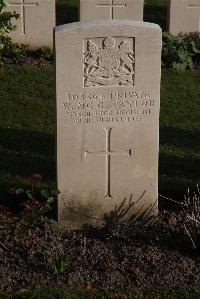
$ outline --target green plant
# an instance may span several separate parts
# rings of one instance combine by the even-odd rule
[[[45,226],[47,223],[53,231],[58,231],[59,227],[58,223],[54,220],[48,218],[52,209],[52,205],[58,192],[56,191],[50,191],[46,189],[43,189],[39,192],[36,191],[37,184],[39,184],[41,180],[41,174],[33,174],[28,180],[30,188],[26,189],[20,188],[11,190],[11,192],[21,196],[24,195],[25,199],[24,203],[22,204],[23,208],[20,214],[19,220],[14,231],[14,234],[17,240],[22,241],[24,244],[26,241],[31,242],[34,236],[35,228]]]
[[[185,42],[187,47],[192,54],[193,52],[193,55],[200,54],[200,33],[198,32],[191,32],[193,33],[185,34],[180,34],[180,36],[182,36]]]
[[[35,50],[34,54],[36,57],[37,58],[47,60],[47,61],[52,60],[53,54],[52,50],[48,47],[47,46],[43,46]]]
[[[13,13],[6,11],[5,10],[6,4],[5,6],[4,0],[0,0],[0,61],[1,61],[5,60],[2,58],[7,57],[9,57],[12,52],[12,55],[16,56],[16,58],[20,56],[19,55],[21,51],[21,47],[17,44],[12,43],[12,42],[11,38],[6,35],[16,29],[16,25],[15,27],[12,23],[13,18],[14,19],[16,19],[20,16],[14,12]],[[22,49],[24,48],[23,46]]]
[[[61,274],[64,273],[65,269],[66,256],[65,258],[65,256],[60,254],[57,252],[54,253],[53,262],[53,271],[55,275]]]
[[[4,48],[2,49],[1,56],[1,60],[4,61],[8,58],[9,59],[13,62],[16,63],[18,63],[26,57],[28,53],[29,49],[28,45],[16,43],[13,43],[9,37],[5,37],[4,44]]]
[[[168,32],[164,32],[163,35],[163,40],[162,61],[162,66],[165,67],[172,68],[178,70],[184,70],[188,68],[191,69],[193,68],[193,64],[192,59],[193,53],[185,41],[183,36],[179,35],[180,36],[174,36],[170,33]]]
[[[19,14],[16,14],[14,11],[13,13],[6,11],[5,10],[6,4],[5,6],[4,0],[0,0],[0,37],[3,36],[8,33],[16,29],[16,26],[12,25],[12,21],[13,19],[17,19],[19,16]]]

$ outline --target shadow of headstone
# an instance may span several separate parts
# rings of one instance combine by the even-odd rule
[[[49,187],[55,188],[56,175],[55,162],[55,138],[53,134],[32,131],[20,129],[12,129],[0,128],[0,134],[1,138],[0,145],[0,174],[3,178],[0,178],[0,204],[9,204],[13,205],[18,204],[15,200],[15,196],[12,195],[9,190],[14,187],[18,188],[22,187],[26,187],[26,178],[31,176],[34,173],[38,173],[42,175],[45,185],[53,185]]]

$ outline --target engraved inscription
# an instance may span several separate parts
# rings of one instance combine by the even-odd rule
[[[85,158],[90,157],[105,157],[106,169],[105,178],[105,198],[107,199],[112,198],[111,193],[111,187],[110,189],[111,181],[111,169],[110,165],[111,161],[111,156],[131,156],[131,149],[123,151],[118,152],[116,151],[112,151],[111,148],[111,134],[112,128],[104,128],[106,136],[106,146],[105,151],[93,152],[91,152],[87,150],[85,150]]]
[[[154,112],[157,108],[156,106],[157,100],[151,97],[150,91],[127,91],[125,92],[96,93],[67,93],[64,100],[63,105],[66,113],[67,119],[78,125],[91,124],[98,124],[111,126],[124,124],[129,123],[137,123],[142,121],[145,122],[153,118]]]
[[[126,3],[116,4],[115,5],[114,0],[108,0],[111,2],[107,4],[104,4],[100,3],[96,5],[98,8],[105,7],[110,9],[110,20],[114,19],[114,9],[117,8],[126,8]]]
[[[21,7],[21,11],[20,15],[22,26],[22,35],[25,35],[26,33],[26,22],[25,7],[34,7],[38,6],[38,2],[26,3],[25,0],[20,0],[20,2],[7,2],[8,4],[8,6],[16,6]]]
[[[135,39],[128,37],[108,37],[106,38],[102,38],[86,39],[84,43],[84,87],[94,87],[103,86],[107,87],[118,86],[134,86],[134,77],[135,55],[134,51]]]
[[[190,8],[194,7],[195,9],[195,7],[200,8],[200,0],[188,0],[188,8]]]

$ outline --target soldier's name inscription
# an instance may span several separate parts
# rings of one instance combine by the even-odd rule
[[[107,124],[105,123],[114,124],[123,124],[132,122],[147,121],[152,114],[155,109],[157,101],[151,97],[150,91],[129,91],[124,93],[112,92],[110,94],[98,93],[93,94],[91,93],[86,93],[81,94],[73,93],[67,93],[64,101],[63,106],[66,112],[67,120],[71,121],[75,124]]]

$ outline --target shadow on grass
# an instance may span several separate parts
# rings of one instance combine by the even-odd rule
[[[26,153],[30,155],[36,155],[53,156],[54,154],[55,142],[55,138],[53,134],[40,132],[35,132],[27,130],[17,129],[12,129],[0,128],[0,137],[1,135],[0,147],[9,152],[9,151],[13,151]]]
[[[181,179],[185,179],[192,180],[197,182],[199,178],[200,160],[195,159],[191,158],[185,158],[187,157],[182,158],[174,156],[166,155],[161,153],[160,156],[160,175],[165,175],[172,178],[173,177],[178,177]]]
[[[46,133],[38,132],[34,132],[26,130],[16,129],[8,129],[0,128],[0,134],[1,138],[0,145],[0,166],[1,164],[0,173],[1,178],[0,183],[0,203],[11,198],[8,190],[12,187],[22,187],[16,184],[25,184],[25,179],[34,173],[40,173],[44,179],[44,181],[50,182],[55,181],[56,176],[55,165],[55,139],[54,135]]]
[[[179,128],[169,127],[160,127],[160,142],[162,145],[166,144],[175,146],[181,148],[194,150],[194,149],[198,150],[198,153],[200,150],[200,140],[199,135],[200,137],[200,133],[198,130],[191,132],[187,130]]]
[[[188,187],[192,193],[196,191],[197,185],[200,181],[199,177],[200,161],[196,159],[190,158],[185,158],[187,157],[182,158],[174,156],[164,155],[166,154],[161,154],[159,159],[160,163],[159,172],[159,194],[169,197],[175,200],[183,200],[187,192]]]
[[[200,141],[199,137],[200,133],[198,130],[192,132],[184,129],[169,127],[160,127],[160,144],[163,146],[172,146],[172,152],[170,153],[168,148],[167,150],[168,154],[160,152],[159,165],[160,163],[159,172],[159,193],[165,196],[168,196],[176,200],[183,200],[184,196],[187,192],[187,188],[190,188],[191,192],[195,192],[197,185],[200,181],[199,173],[200,165],[200,160],[196,154],[195,158],[195,152],[198,153],[200,152]],[[176,153],[177,149],[182,151],[184,155],[183,154],[182,158],[180,153]]]
[[[55,156],[55,136],[52,134],[40,132],[36,132],[19,129],[8,129],[0,128],[0,134],[1,138],[0,143],[0,178],[0,198],[4,200],[10,197],[8,190],[15,186],[20,187],[21,182],[33,173],[39,173],[43,176],[44,180],[48,184],[56,181]],[[168,127],[160,127],[160,140],[162,145],[171,145],[179,149],[183,148],[183,152],[193,152],[193,155],[189,155],[181,157],[171,153],[160,153],[159,186],[159,193],[166,196],[169,196],[177,200],[182,200],[188,186],[194,191],[199,180],[200,159],[195,157],[194,151],[199,152],[200,150],[200,146],[199,131],[190,132],[183,129]]]

